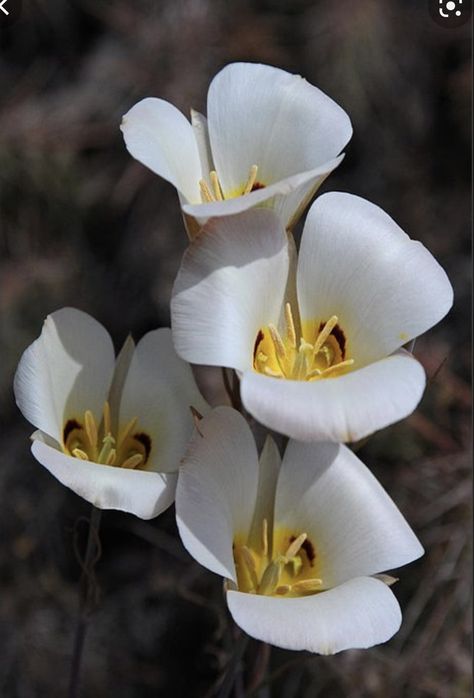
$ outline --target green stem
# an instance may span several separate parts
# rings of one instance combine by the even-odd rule
[[[99,530],[102,511],[92,506],[89,524],[88,536],[85,555],[81,563],[82,571],[80,582],[79,605],[73,648],[69,683],[68,698],[78,698],[80,669],[84,644],[91,609],[95,604],[93,599],[96,589],[94,577],[94,568],[100,556]]]

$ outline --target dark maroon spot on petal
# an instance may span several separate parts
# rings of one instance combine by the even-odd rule
[[[257,181],[252,185],[251,192],[254,191],[265,188],[265,185]]]
[[[341,352],[342,361],[345,359],[346,339],[343,331],[337,323],[330,334],[336,339]],[[319,328],[319,332],[321,332],[325,325],[325,322],[321,322]]]
[[[253,353],[253,358],[255,362],[255,360],[259,344],[264,338],[264,333],[260,329],[257,335],[257,336],[257,337],[255,341]]]
[[[146,463],[150,454],[151,450],[152,443],[151,439],[148,434],[144,433],[139,433],[134,435],[134,439],[140,443],[144,447],[145,453],[145,463]]]
[[[68,437],[71,432],[77,429],[82,429],[82,426],[77,420],[73,419],[69,419],[66,423],[64,427],[63,434],[63,442],[66,443]]]

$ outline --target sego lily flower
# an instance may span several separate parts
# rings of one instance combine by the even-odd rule
[[[273,208],[288,228],[293,226],[322,182],[344,157],[339,154],[352,135],[352,128],[347,114],[330,98],[300,77],[270,66],[246,63],[236,63],[227,66],[217,74],[210,85],[207,103],[207,118],[193,110],[191,123],[172,105],[161,99],[147,98],[135,105],[123,118],[122,129],[127,147],[132,156],[175,186],[178,191],[189,233],[191,238],[209,217],[231,215],[262,204]]]
[[[187,250],[173,290],[172,309],[173,338],[178,354],[192,363],[222,366],[236,369],[241,377],[241,393],[244,407],[265,426],[300,440],[355,441],[410,414],[424,393],[425,377],[422,366],[401,346],[436,324],[452,305],[452,288],[442,268],[419,242],[413,242],[383,210],[356,196],[334,192],[319,197],[310,210],[304,227],[298,259],[280,221],[270,212],[261,210],[209,222],[206,231]]]
[[[170,329],[160,329],[149,333],[136,345],[129,337],[116,361],[111,338],[102,325],[83,312],[65,307],[47,317],[40,336],[23,354],[15,376],[14,389],[17,404],[24,415],[38,430],[32,436],[32,454],[63,484],[99,508],[124,510],[145,519],[156,516],[173,503],[178,465],[192,431],[191,404],[201,412],[207,408],[195,384],[190,367],[177,357],[172,346]]]
[[[366,648],[387,641],[400,628],[401,614],[397,600],[386,584],[397,580],[378,573],[407,564],[424,553],[421,545],[392,500],[356,455],[343,445],[328,443],[307,444],[289,440],[282,464],[275,443],[268,437],[259,461],[253,436],[243,417],[232,408],[222,407],[214,410],[201,420],[179,473],[176,497],[177,522],[183,543],[192,556],[202,565],[226,578],[227,603],[235,622],[252,637],[280,647],[329,654],[350,648]]]

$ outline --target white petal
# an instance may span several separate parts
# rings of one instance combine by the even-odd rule
[[[177,475],[171,474],[162,474],[121,468],[93,463],[68,456],[38,439],[32,443],[32,454],[55,477],[63,484],[90,503],[101,509],[110,509],[119,510],[134,514],[143,519],[152,519],[170,506],[174,499]]]
[[[423,548],[399,510],[377,480],[351,450],[341,444],[321,443],[308,444],[290,440],[284,456],[277,487],[275,510],[275,525],[293,531],[296,536],[305,531],[315,550],[319,572],[325,588],[333,587],[355,577],[372,575],[407,564],[423,555]]]
[[[444,271],[422,244],[411,240],[387,214],[378,207],[356,196],[342,193],[330,193],[319,197],[310,210],[306,222],[301,243],[298,271],[298,295],[302,320],[324,321],[336,314],[347,341],[347,357],[354,358],[360,367],[391,353],[438,322],[448,311],[452,303],[452,288]]]
[[[113,345],[109,335],[103,326],[86,313],[72,308],[63,308],[46,317],[40,337],[24,352],[15,375],[14,390],[18,406],[28,421],[61,444],[65,419],[75,417],[82,419],[85,410],[91,410],[99,422],[111,382],[115,361]]]
[[[151,449],[146,469],[162,472],[172,472],[177,471],[193,429],[193,422],[190,407],[194,407],[202,414],[209,410],[197,387],[190,366],[177,356],[172,343],[171,332],[167,327],[147,333],[138,344],[133,355],[124,384],[120,406],[120,422],[123,427],[134,417],[138,417],[137,428],[139,432],[145,432],[151,439]]]
[[[259,461],[259,476],[255,509],[251,528],[249,536],[249,546],[255,549],[260,549],[262,544],[263,537],[263,520],[266,519],[267,523],[268,546],[270,551],[272,549],[273,527],[275,496],[277,482],[281,464],[281,457],[278,449],[272,437],[269,434],[266,438]]]
[[[278,218],[269,211],[258,210],[231,217],[210,221],[201,235],[193,242],[185,253],[173,290],[171,305],[173,338],[178,354],[192,363],[223,366],[244,370],[252,365],[254,344],[260,327],[278,321],[282,307],[289,266],[288,238]]]
[[[383,582],[370,578],[356,578],[331,590],[305,597],[286,599],[231,591],[227,591],[227,602],[235,622],[249,635],[264,642],[287,649],[304,650],[326,655],[353,648],[367,648],[387,641],[398,631],[401,621],[401,611],[395,596]]]
[[[352,129],[348,116],[333,100],[301,77],[270,66],[246,63],[235,63],[225,67],[212,81],[208,95],[208,125],[213,157],[225,194],[237,192],[245,185],[251,166],[258,165],[257,181],[269,185],[289,177],[321,166],[338,155],[351,137]]]
[[[220,201],[195,205],[183,203],[183,211],[199,221],[202,227],[209,218],[234,215],[255,207],[263,205],[267,208],[273,209],[286,228],[295,223],[316,191],[329,174],[339,165],[344,156],[340,156],[316,168],[287,177],[275,183],[256,190],[244,196],[238,196]]]
[[[249,532],[255,504],[258,481],[258,457],[253,436],[244,418],[232,408],[218,407],[199,422],[199,433],[195,433],[179,473],[176,497],[176,510],[178,527],[184,546],[199,563],[218,574],[236,581],[232,544],[236,534],[246,538]]]
[[[192,126],[182,113],[168,102],[155,98],[146,98],[133,106],[123,118],[121,126],[127,149],[133,157],[176,187],[189,202],[197,203],[201,200],[199,186],[199,181],[202,175],[198,149]]]
[[[363,368],[338,377],[323,379],[311,382],[275,379],[252,371],[244,372],[241,383],[241,394],[244,406],[259,421],[267,427],[296,439],[307,441],[330,441],[343,442],[356,441],[409,415],[416,407],[422,396],[425,384],[425,375],[422,366],[407,352],[400,350],[394,354]]]

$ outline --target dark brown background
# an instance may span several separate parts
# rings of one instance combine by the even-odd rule
[[[350,697],[461,698],[470,695],[470,332],[470,26],[446,30],[433,23],[426,3],[397,0],[278,0],[274,1],[170,0],[158,2],[131,0],[25,0],[21,21],[0,31],[0,357],[1,457],[0,476],[0,696],[26,698],[65,695],[79,572],[73,551],[73,527],[79,516],[88,514],[88,506],[54,480],[29,454],[29,427],[12,403],[11,379],[22,350],[39,334],[45,314],[68,303],[91,313],[108,327],[118,347],[130,329],[138,339],[146,330],[169,323],[170,288],[186,243],[174,190],[127,156],[119,129],[121,115],[142,96],[165,97],[188,113],[190,105],[205,112],[207,84],[220,67],[233,60],[262,61],[299,73],[331,95],[350,114],[355,131],[344,162],[323,187],[363,195],[385,208],[411,236],[424,242],[449,273],[455,289],[455,306],[443,323],[417,342],[416,353],[432,378],[419,410],[404,422],[373,436],[361,452],[409,520],[427,549],[424,558],[402,570],[395,591],[405,612],[401,632],[386,646],[324,658],[273,650],[270,669],[272,698]],[[102,532],[103,554],[97,570],[102,598],[90,629],[84,657],[83,697],[208,697],[229,656],[229,633],[220,580],[190,560],[179,544],[171,511],[149,524],[118,513],[105,514]],[[217,388],[217,376],[205,374],[207,388]]]

